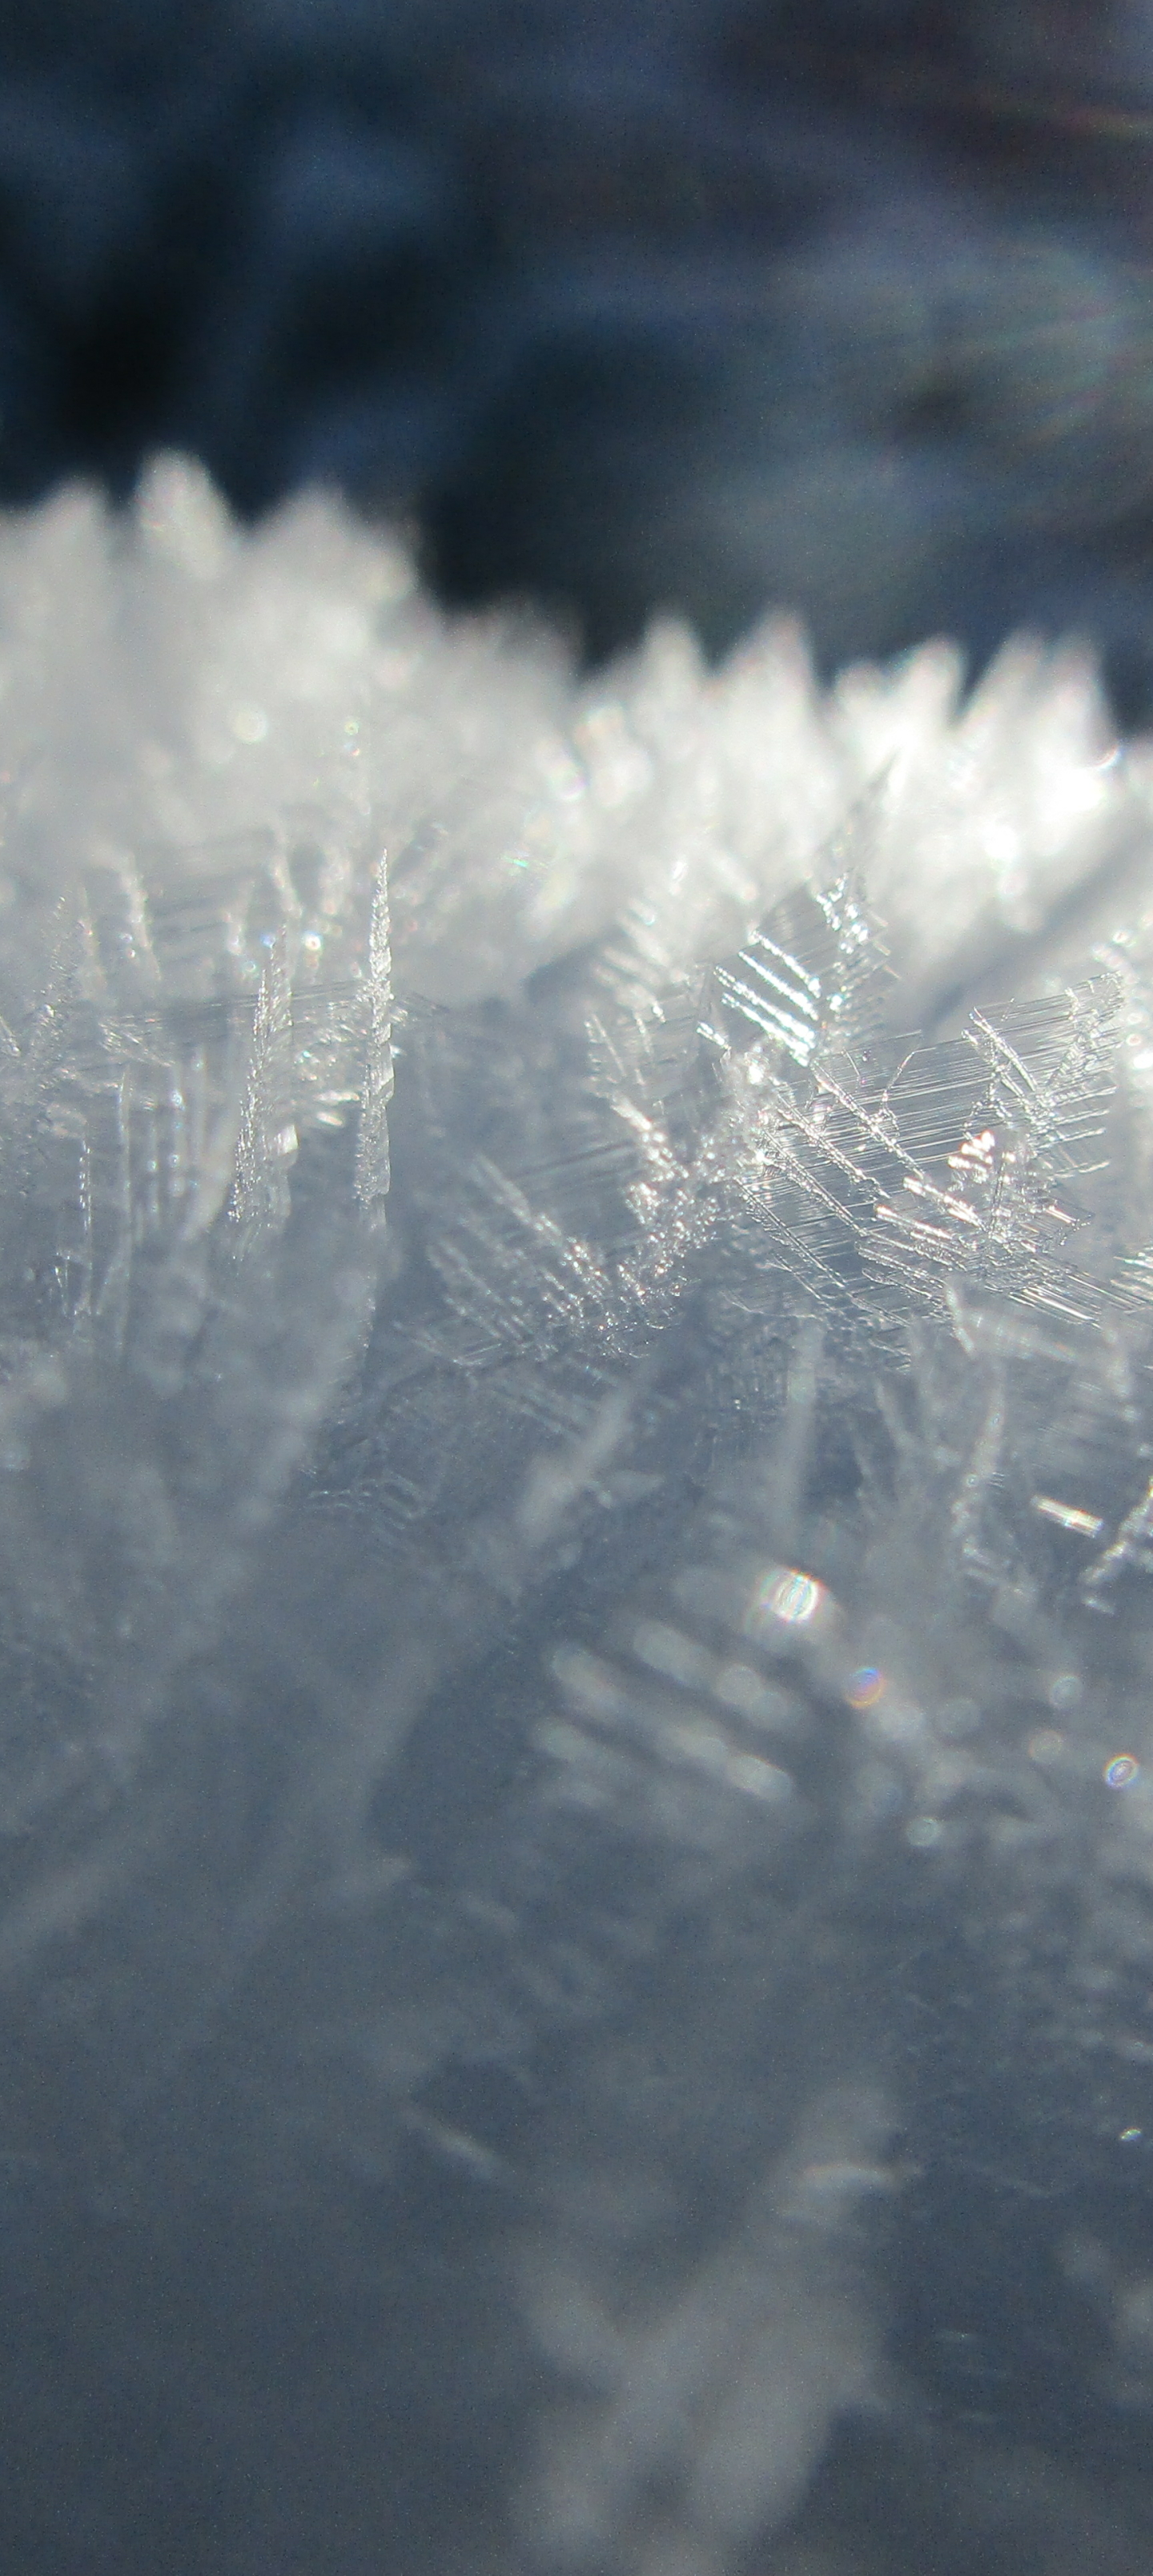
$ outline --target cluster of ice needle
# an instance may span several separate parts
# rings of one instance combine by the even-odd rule
[[[421,2088],[457,2060],[522,2065],[545,2029],[596,2035],[643,1957],[652,2048],[674,2007],[652,1964],[685,1909],[760,1942],[782,1994],[837,1951],[844,1890],[895,1864],[930,1869],[999,1936],[998,1976],[1019,1994],[1054,1871],[1078,1878],[1082,1925],[1028,2045],[1110,2057],[1114,2130],[1139,2134],[1153,2048],[1131,2017],[1126,1980],[1153,1951],[1148,1626],[1153,1268],[1153,763],[1114,741],[1085,660],[1012,644],[967,699],[946,647],[819,689],[793,627],[775,620],[716,673],[670,628],[621,667],[577,680],[550,639],[507,622],[447,623],[418,591],[403,552],[314,500],[242,538],[192,467],[156,465],[127,525],[76,493],[0,531],[0,1008],[1,1973],[24,2064],[82,2057],[77,2160],[197,2180],[245,2161],[285,2192],[311,2157],[385,2172],[405,2134],[484,2175],[500,2160],[421,2106]],[[577,2206],[549,2147],[521,2295],[537,2335],[582,2392],[524,2481],[522,2544],[550,2567],[721,2569],[794,2505],[835,2413],[872,2381],[851,2211],[885,2179],[884,2034],[872,2010],[867,2062],[827,2079],[830,2021],[791,2074],[732,2239],[662,2297],[596,2289],[621,2230],[614,2184]],[[436,1823],[450,1858],[421,1862],[419,1764],[463,1759],[470,1698],[502,1653],[510,1765],[485,1821]],[[733,2085],[748,2035],[746,2006],[728,2005]]]

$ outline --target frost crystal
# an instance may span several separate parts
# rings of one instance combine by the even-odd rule
[[[504,2369],[523,2431],[492,2569],[731,2576],[803,2501],[842,2412],[889,2403],[869,2261],[881,2206],[947,2209],[1002,2135],[1014,2192],[1098,2199],[1104,2248],[1059,2256],[1153,2403],[1115,2142],[1153,2135],[1150,1612],[1153,1305],[1153,937],[1143,872],[1153,835],[1149,753],[1110,744],[1089,672],[1013,645],[965,702],[942,647],[818,693],[793,630],[777,622],[716,674],[670,629],[617,669],[577,682],[549,640],[437,617],[398,549],[314,502],[241,539],[191,467],[157,465],[125,530],[74,494],[0,537],[5,939],[0,966],[0,1791],[0,1954],[10,2132],[125,2229],[225,2205],[313,2238],[320,2272],[373,2276],[362,2194],[388,2205],[400,2271],[436,2174],[470,2199],[466,2300],[503,2302]],[[912,2352],[937,2407],[951,2403],[947,2343]],[[541,2399],[524,2338],[557,2375]],[[446,2528],[427,2563],[460,2565]]]

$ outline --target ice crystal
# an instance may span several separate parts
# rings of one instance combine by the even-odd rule
[[[241,539],[192,469],[166,462],[116,531],[79,495],[2,532],[5,949],[0,964],[0,1661],[4,1682],[0,1943],[13,2135],[42,2152],[41,2097],[64,2102],[51,2152],[103,2209],[305,2208],[327,2250],[356,2241],[355,2191],[403,2194],[413,2155],[501,2202],[503,2312],[568,2384],[535,2410],[503,2508],[507,2565],[725,2575],[797,2508],[841,2411],[882,2402],[867,2209],[979,2169],[981,2116],[957,2113],[948,1976],[976,1998],[1012,2109],[1021,2190],[1110,2191],[1116,2140],[1153,2132],[1142,1984],[1152,1952],[1148,1666],[1153,1225],[1148,754],[1109,744],[1085,669],[1014,646],[965,702],[941,647],[818,694],[793,631],[776,624],[716,674],[670,629],[616,669],[580,681],[539,637],[438,619],[398,549],[314,502]],[[525,2143],[488,2136],[456,2098],[500,2081],[545,2102]],[[1129,2318],[1123,2210],[1092,2277],[1111,2317]],[[915,2139],[907,2170],[880,2152],[894,2122]]]

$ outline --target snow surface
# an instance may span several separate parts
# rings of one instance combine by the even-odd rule
[[[420,2235],[418,2169],[468,2204],[455,2343],[488,2346],[467,2301],[487,2285],[506,2421],[486,2439],[484,2567],[720,2576],[791,2521],[845,2412],[958,2411],[956,2299],[923,2249],[934,2210],[982,2175],[1053,2214],[1043,2258],[1080,2321],[1062,2398],[1099,2430],[1153,2405],[1149,2221],[1130,2179],[1153,2134],[1153,1602],[1153,1401],[1153,761],[1114,739],[1084,659],[1012,643],[969,699],[948,647],[816,688],[796,629],[776,621],[716,673],[672,627],[619,667],[579,678],[546,633],[436,613],[400,547],[314,499],[241,538],[195,467],[156,463],[129,526],[73,492],[0,536],[0,755],[3,778],[0,1357],[0,1943],[8,2162],[53,2176],[97,2226],[200,2228],[210,2207],[306,2226],[333,2278],[371,2272],[364,2195]],[[981,2444],[1037,2435],[996,2396],[958,2473],[964,2530],[1053,2526],[1053,2468],[990,2507]],[[876,2248],[906,2226],[903,2380],[887,2364]],[[431,2486],[477,2390],[465,2394],[416,2408]],[[1117,2569],[1142,2566],[1153,2498],[1134,2487]],[[1043,2318],[1022,2328],[1043,2414],[1052,2399]],[[275,2504],[264,2502],[245,2564],[280,2563]],[[459,2564],[440,2529],[420,2563]]]

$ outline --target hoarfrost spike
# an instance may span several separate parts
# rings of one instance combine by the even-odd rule
[[[387,857],[382,854],[376,871],[368,945],[368,1020],[365,1067],[361,1089],[354,1184],[359,1202],[373,1222],[382,1223],[390,1184],[388,1109],[394,1088],[392,1035],[393,1003],[387,867]]]

